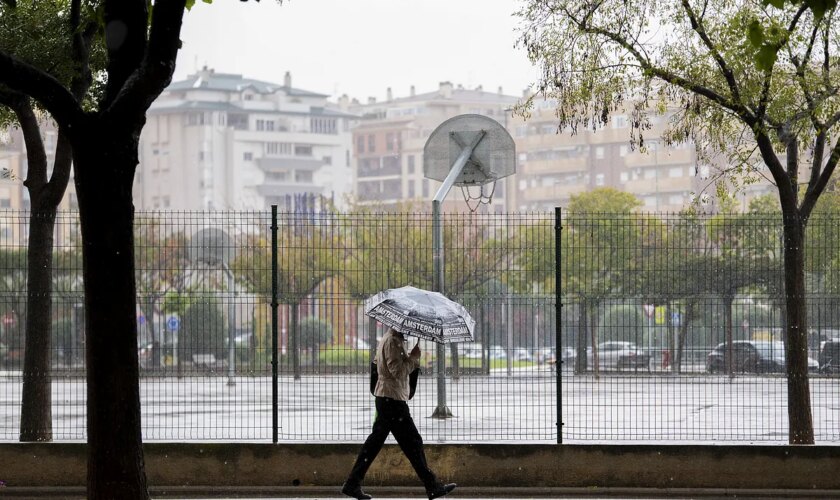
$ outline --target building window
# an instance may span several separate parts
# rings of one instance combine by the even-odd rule
[[[205,152],[203,151],[199,151],[198,155],[199,161],[203,161],[205,158]]]
[[[312,133],[327,134],[337,134],[338,132],[336,119],[322,118],[310,118],[310,130]]]
[[[244,152],[243,155],[243,160],[246,161],[252,161],[253,159],[253,154],[250,152]]]
[[[409,155],[407,160],[408,164],[408,173],[412,175],[415,171],[415,155]]]
[[[677,205],[681,206],[684,202],[683,196],[678,194],[676,195],[670,195],[668,199],[670,205]]]
[[[629,150],[629,147],[626,145],[621,145],[619,149],[619,153],[621,157],[625,157],[627,154]]]
[[[364,136],[360,135],[358,136],[357,137],[357,153],[364,153],[365,149],[365,140]]]
[[[426,199],[429,195],[429,183],[428,179],[423,179],[422,184],[422,196]]]
[[[408,183],[408,197],[410,198],[414,198],[415,194],[415,185],[414,181],[410,180]]]
[[[313,180],[313,175],[312,171],[304,170],[295,171],[295,181],[299,183],[311,183]]]
[[[596,174],[595,179],[595,185],[598,186],[604,186],[605,184],[605,175],[603,174]]]
[[[605,148],[602,146],[597,146],[595,149],[595,158],[598,159],[604,159],[605,155]]]
[[[330,156],[324,156],[322,159],[323,163],[327,165],[332,165],[332,157]]]
[[[654,169],[649,169],[645,170],[643,175],[644,179],[655,179],[657,176],[657,171]]]
[[[249,130],[248,116],[243,114],[230,114],[227,119],[228,125],[237,130]]]
[[[345,163],[347,167],[350,167],[351,161],[350,152],[349,150],[345,150]]]
[[[375,152],[375,136],[373,135],[369,135],[368,138],[368,151],[371,152]]]
[[[273,120],[269,120],[258,119],[256,122],[256,131],[275,131],[275,124]]]
[[[682,177],[683,175],[683,168],[681,167],[671,167],[668,172],[668,176],[671,178],[675,178]]]
[[[291,144],[287,143],[273,142],[266,142],[265,145],[265,151],[266,155],[271,155],[275,156],[282,155],[290,155],[292,149]]]
[[[612,127],[615,128],[626,128],[627,126],[627,116],[625,115],[615,115],[612,119]]]
[[[629,176],[627,172],[621,172],[619,176],[620,181],[621,183],[625,183],[628,182],[629,178]]]
[[[394,142],[393,137],[394,139],[394,134],[392,133],[387,133],[386,136],[386,150],[389,151],[393,151],[394,149]]]
[[[294,152],[295,156],[312,156],[312,146],[306,145],[295,145]]]

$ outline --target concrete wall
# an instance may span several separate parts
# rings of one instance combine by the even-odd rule
[[[653,488],[769,490],[774,489],[819,491],[840,498],[840,447],[740,446],[639,446],[468,444],[426,445],[430,465],[444,481],[456,481],[460,487],[597,488]],[[323,487],[333,488],[343,482],[359,448],[360,444],[344,444],[154,443],[145,445],[146,470],[150,486],[158,490],[174,487],[210,491],[214,489],[245,488],[285,489]],[[85,483],[85,444],[0,443],[0,478],[10,489],[38,487],[83,487]],[[395,445],[387,445],[372,467],[365,484],[374,487],[417,487],[419,483],[406,459]]]

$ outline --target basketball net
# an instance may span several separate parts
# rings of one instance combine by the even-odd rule
[[[482,204],[491,204],[496,185],[496,178],[491,183],[483,184],[479,186],[460,186],[461,191],[465,201],[471,213],[475,213]],[[479,188],[475,196],[472,190],[475,187]]]

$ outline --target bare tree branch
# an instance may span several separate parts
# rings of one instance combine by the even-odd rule
[[[732,71],[712,42],[702,23],[690,5],[688,0],[682,0],[682,5],[690,21],[692,28],[699,36],[719,67],[726,81],[734,100],[741,103],[741,97],[739,87]]]
[[[68,90],[52,76],[0,50],[0,83],[4,84],[14,91],[23,92],[32,97],[42,105],[53,117],[59,124],[69,124],[81,117],[82,110],[78,102]]]
[[[835,143],[830,156],[827,161],[825,167],[823,168],[818,180],[808,187],[803,199],[801,210],[802,216],[807,219],[816,204],[817,201],[827,185],[840,158],[840,137]]]
[[[114,104],[112,111],[119,109],[129,109],[144,113],[155,99],[166,87],[170,83],[175,67],[177,52],[180,46],[180,33],[186,0],[160,0],[155,3],[152,13],[152,23],[150,37],[145,56],[139,68],[126,83]]]

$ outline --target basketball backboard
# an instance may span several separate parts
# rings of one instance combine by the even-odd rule
[[[495,120],[486,116],[475,114],[465,114],[453,117],[443,122],[432,132],[424,147],[424,176],[441,182],[445,180],[456,160],[466,146],[470,144],[482,130],[485,135],[478,143],[454,184],[458,186],[471,186],[484,184],[515,173],[515,143],[505,128]]]

